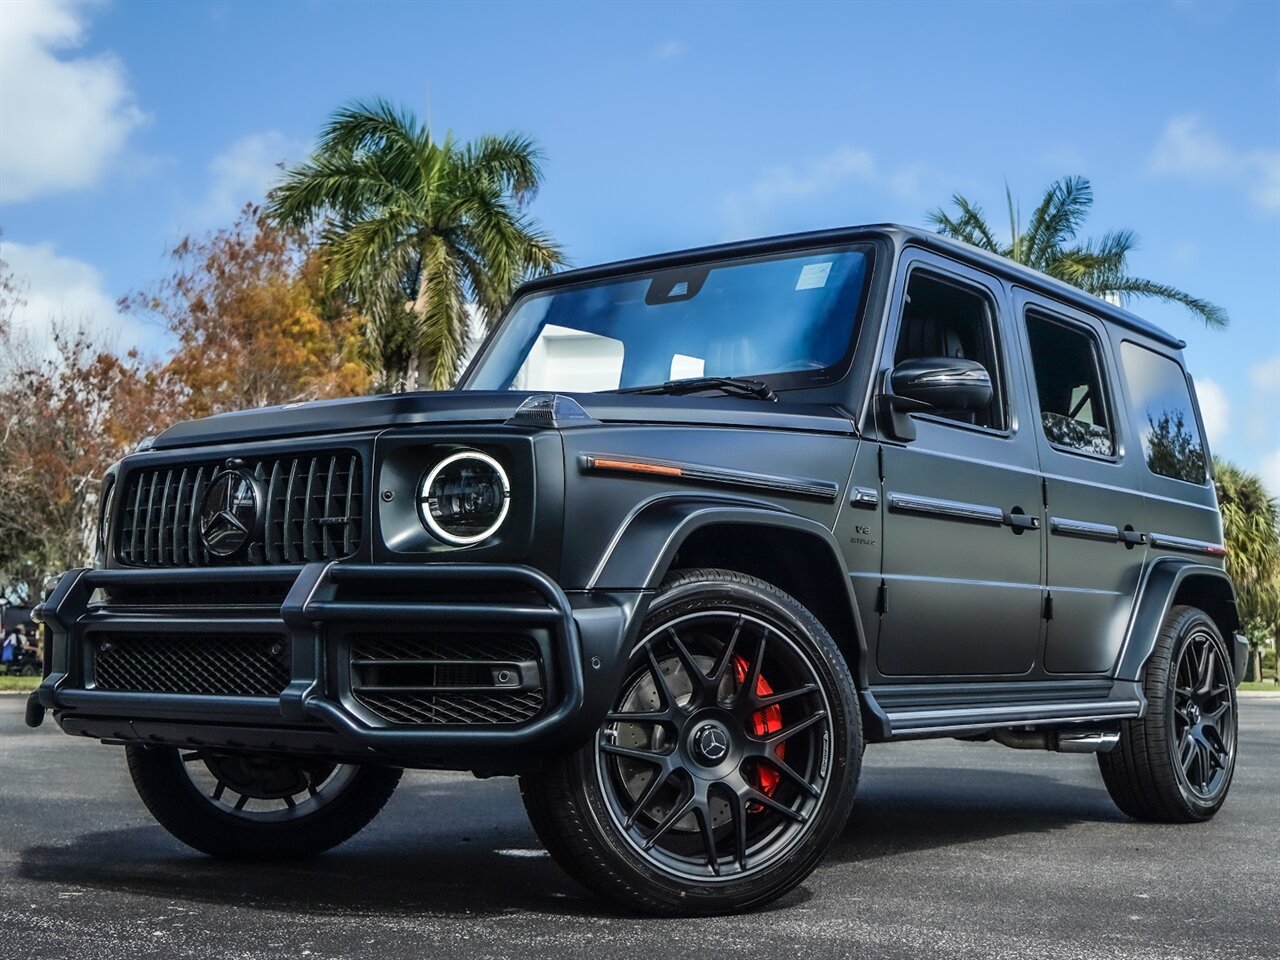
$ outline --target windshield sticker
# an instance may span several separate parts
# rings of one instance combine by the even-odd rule
[[[801,271],[795,287],[796,291],[824,287],[826,283],[832,267],[831,261],[826,263],[811,264],[804,266]]]

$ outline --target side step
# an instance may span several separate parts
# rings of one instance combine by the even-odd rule
[[[1053,727],[1065,725],[1108,723],[1141,716],[1146,706],[1138,685],[1125,682],[1090,683],[1087,691],[1071,680],[1059,684],[1051,683],[1036,684],[1036,689],[1026,689],[1031,685],[968,684],[947,686],[881,687],[862,691],[869,711],[879,721],[883,739],[893,740],[981,733],[1016,727]],[[1088,692],[1089,696],[1069,696]]]

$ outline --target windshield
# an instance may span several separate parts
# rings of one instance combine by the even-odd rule
[[[697,264],[638,276],[634,275],[532,294],[518,301],[468,379],[465,389],[598,392],[658,385],[667,381],[703,377],[768,377],[775,386],[799,386],[828,377],[849,353],[866,286],[870,257],[866,247],[844,248]]]

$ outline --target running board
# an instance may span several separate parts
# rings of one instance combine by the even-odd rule
[[[1138,700],[1117,700],[952,707],[929,709],[892,709],[886,711],[872,705],[872,698],[867,696],[873,713],[880,713],[887,740],[981,732],[1007,727],[1057,725],[1119,720],[1140,717],[1144,705]]]

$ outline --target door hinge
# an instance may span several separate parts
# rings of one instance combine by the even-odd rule
[[[1043,614],[1043,619],[1050,622],[1053,618],[1053,597],[1051,592],[1044,597]]]
[[[877,592],[876,603],[876,613],[884,615],[887,611],[887,583],[882,579]]]

